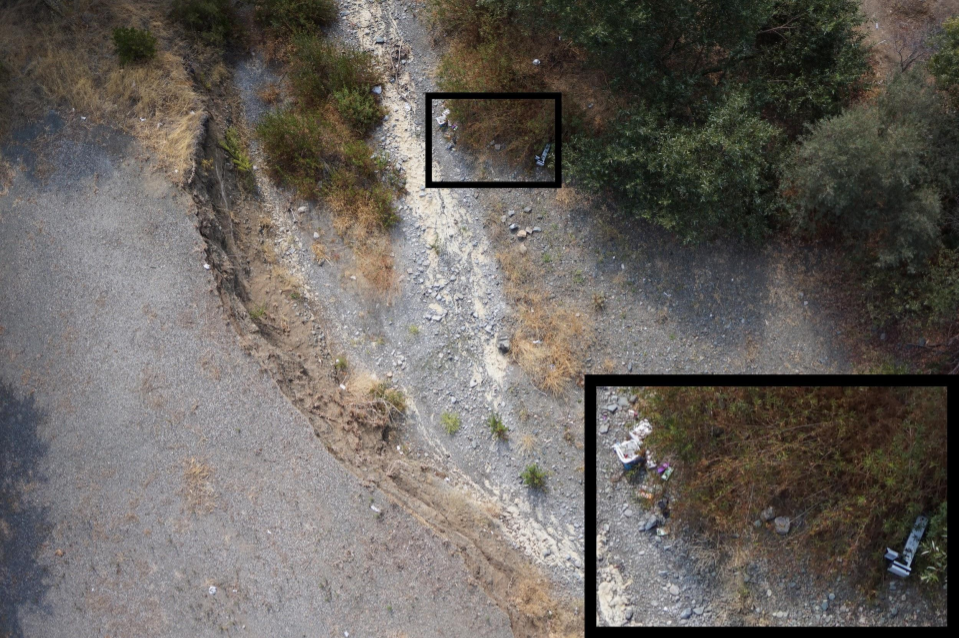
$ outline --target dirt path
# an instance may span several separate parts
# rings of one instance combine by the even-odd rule
[[[640,529],[647,516],[634,493],[645,477],[640,476],[633,482],[623,478],[622,468],[611,445],[628,438],[627,431],[634,426],[626,388],[599,388],[597,392],[596,437],[597,461],[597,626],[690,626],[694,625],[737,626],[945,626],[947,622],[945,591],[934,594],[921,592],[914,579],[902,581],[890,576],[872,601],[848,584],[841,575],[833,580],[815,578],[807,560],[794,556],[788,564],[772,564],[742,549],[732,549],[755,542],[771,547],[782,540],[773,532],[745,524],[740,536],[719,549],[695,543],[694,537],[668,519],[659,519],[667,535]],[[682,481],[682,477],[674,474],[670,481]],[[606,407],[616,405],[614,414]]]

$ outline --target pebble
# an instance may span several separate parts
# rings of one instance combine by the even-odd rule
[[[510,231],[515,232],[519,230],[519,226],[517,224],[513,223],[514,224],[510,224],[509,229]]]
[[[790,519],[787,517],[783,517],[781,516],[776,518],[774,522],[777,533],[784,535],[788,533],[790,528]]]
[[[313,238],[315,239],[319,239],[320,236],[318,232],[314,232],[313,234]]]
[[[606,406],[607,411],[611,413],[615,413],[618,409],[618,405],[616,404],[610,404]]]
[[[830,593],[827,598],[831,601],[835,600],[835,595],[834,593]]]
[[[375,39],[375,43],[378,44],[384,44],[384,38],[381,36],[380,36]]]
[[[605,422],[600,428],[600,432],[601,434],[605,434],[607,433],[609,429],[609,425]]]
[[[689,618],[691,616],[692,612],[693,611],[689,608],[687,608],[682,611],[679,617],[684,620]]]
[[[828,601],[823,601],[821,605],[821,607],[823,611],[827,611],[829,606],[829,605]]]
[[[381,85],[377,85],[372,88],[372,92],[375,94],[381,94],[382,92],[382,87]]]
[[[519,230],[517,234],[517,239],[522,240],[526,238],[528,234],[528,233],[525,229],[523,230]]]
[[[532,209],[530,209],[532,208],[528,206],[524,208],[524,213],[530,213]]]
[[[693,607],[693,612],[697,615],[701,615],[705,612],[703,607],[695,607],[694,609]]]
[[[624,510],[624,514],[627,518],[631,518],[633,516],[633,512],[629,509]]]
[[[674,585],[670,585],[669,590],[670,594],[674,596],[678,596],[680,592],[680,590],[678,586]]]
[[[762,520],[767,522],[775,518],[775,513],[774,508],[771,506],[764,510],[761,514]]]

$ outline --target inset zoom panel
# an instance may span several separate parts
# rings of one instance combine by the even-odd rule
[[[562,156],[561,93],[426,93],[426,187],[535,188],[560,188],[562,181]]]

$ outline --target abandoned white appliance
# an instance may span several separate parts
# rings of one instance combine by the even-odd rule
[[[904,548],[902,555],[889,548],[888,547],[885,555],[886,560],[892,561],[888,571],[900,577],[907,577],[911,572],[911,564],[928,523],[928,517],[921,515],[917,519]]]
[[[535,155],[536,162],[538,166],[544,166],[546,158],[550,148],[550,143],[547,143],[541,155]]]
[[[619,459],[626,470],[632,469],[642,462],[645,462],[645,456],[641,455],[643,439],[648,435],[651,430],[651,426],[648,420],[644,419],[630,432],[630,440],[612,445]]]

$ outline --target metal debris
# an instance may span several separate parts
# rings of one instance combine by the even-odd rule
[[[928,518],[921,514],[916,520],[915,524],[907,541],[902,555],[889,548],[888,547],[885,555],[886,560],[892,561],[888,571],[900,577],[907,577],[911,572],[911,564],[917,549],[928,524]]]

